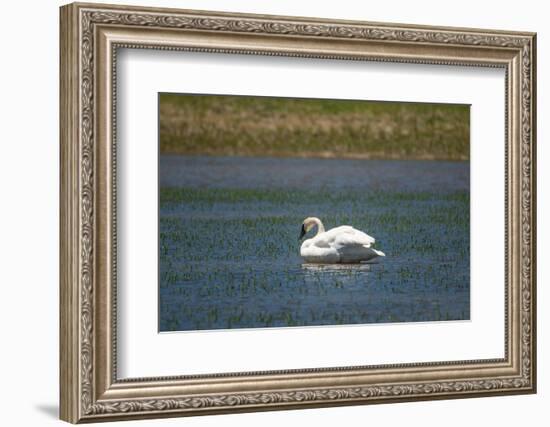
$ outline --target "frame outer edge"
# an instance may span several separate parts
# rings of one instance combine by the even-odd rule
[[[531,98],[530,110],[531,118],[531,190],[531,228],[532,232],[531,247],[531,347],[531,382],[532,392],[536,394],[538,382],[537,373],[537,270],[537,167],[537,68],[537,32],[531,36]]]
[[[192,11],[78,3],[61,7],[60,54],[60,140],[61,185],[60,210],[60,349],[61,419],[74,423],[143,418],[315,407],[371,403],[382,403],[377,394],[365,396],[356,389],[299,390],[277,393],[272,390],[260,395],[247,393],[199,396],[183,399],[157,399],[96,401],[95,354],[97,344],[92,324],[97,294],[92,292],[98,280],[89,268],[95,264],[94,243],[97,224],[94,220],[96,200],[94,177],[96,169],[94,124],[95,106],[89,112],[89,103],[95,103],[94,69],[90,75],[87,60],[94,64],[94,36],[80,30],[91,24],[89,20],[80,21],[82,9],[88,7],[93,11],[121,11],[181,13]],[[527,232],[527,269],[524,304],[530,315],[524,317],[526,331],[522,357],[528,362],[521,378],[511,379],[501,387],[490,381],[478,381],[468,393],[453,388],[454,383],[444,384],[421,384],[423,392],[418,391],[415,384],[398,385],[400,393],[391,395],[388,401],[433,400],[441,398],[457,398],[488,395],[531,393],[536,391],[535,289],[536,221],[535,144],[536,34],[481,31],[469,29],[456,42],[456,28],[427,27],[420,31],[408,31],[418,27],[405,26],[406,33],[399,32],[397,38],[433,45],[476,44],[514,49],[531,49],[524,59],[531,62],[524,69],[528,69],[526,111],[531,116],[521,124],[531,137],[523,139],[524,146],[529,152],[522,160],[527,161],[526,174],[530,181],[526,184],[528,211],[524,218],[530,228]],[[212,31],[234,31],[248,34],[258,30],[253,24],[261,24],[262,32],[282,34],[283,29],[271,26],[264,27],[261,15],[229,14],[202,11],[196,13],[197,24],[193,22],[184,27]],[[284,20],[291,33],[310,38],[309,29],[319,31],[315,36],[333,39],[364,38],[360,28],[345,28],[354,32],[341,34],[314,18],[281,17],[269,17]],[[225,18],[237,16],[249,21],[250,27],[217,27]],[[425,30],[431,32],[445,31],[444,37],[424,37],[421,33]],[[142,25],[152,25],[148,19],[144,19]],[[112,18],[106,15],[103,20],[109,23]],[[305,23],[306,31],[297,23]],[[385,24],[390,31],[394,24]],[[382,395],[386,397],[384,389],[380,388]],[[131,25],[141,25],[132,20]]]
[[[60,310],[59,339],[60,351],[59,360],[60,396],[59,419],[75,424],[79,419],[79,361],[80,357],[79,346],[79,282],[78,278],[79,260],[78,218],[78,149],[79,145],[78,134],[79,115],[78,110],[78,27],[77,10],[74,5],[60,6],[60,36],[59,40],[60,54],[60,91],[59,95],[60,109],[59,129],[60,139],[60,242],[60,287],[59,292]]]

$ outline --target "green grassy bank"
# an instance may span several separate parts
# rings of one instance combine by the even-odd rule
[[[462,160],[469,160],[469,105],[456,105],[330,100],[230,96],[161,94],[159,98],[160,106],[160,149],[162,154],[213,155],[330,157],[353,158]]]

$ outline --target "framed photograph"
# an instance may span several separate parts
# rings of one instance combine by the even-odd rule
[[[536,392],[536,332],[535,33],[419,26],[75,3],[61,7],[61,82],[60,86],[61,184],[60,364],[61,418],[71,423],[527,393]]]

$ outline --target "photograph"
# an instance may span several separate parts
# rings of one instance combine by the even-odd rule
[[[158,93],[159,194],[159,332],[378,324],[402,322],[470,321],[470,105],[399,102],[368,100],[294,98],[207,94]]]

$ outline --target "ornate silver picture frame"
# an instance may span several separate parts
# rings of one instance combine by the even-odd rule
[[[60,252],[60,418],[71,423],[268,410],[530,393],[536,392],[536,191],[535,150],[536,37],[533,33],[329,20],[76,3],[61,7],[60,120],[61,153]],[[346,60],[490,67],[502,68],[506,74],[505,101],[505,213],[505,275],[504,357],[497,359],[303,369],[171,377],[119,379],[117,375],[117,316],[116,155],[116,61],[119,48],[165,50]]]

